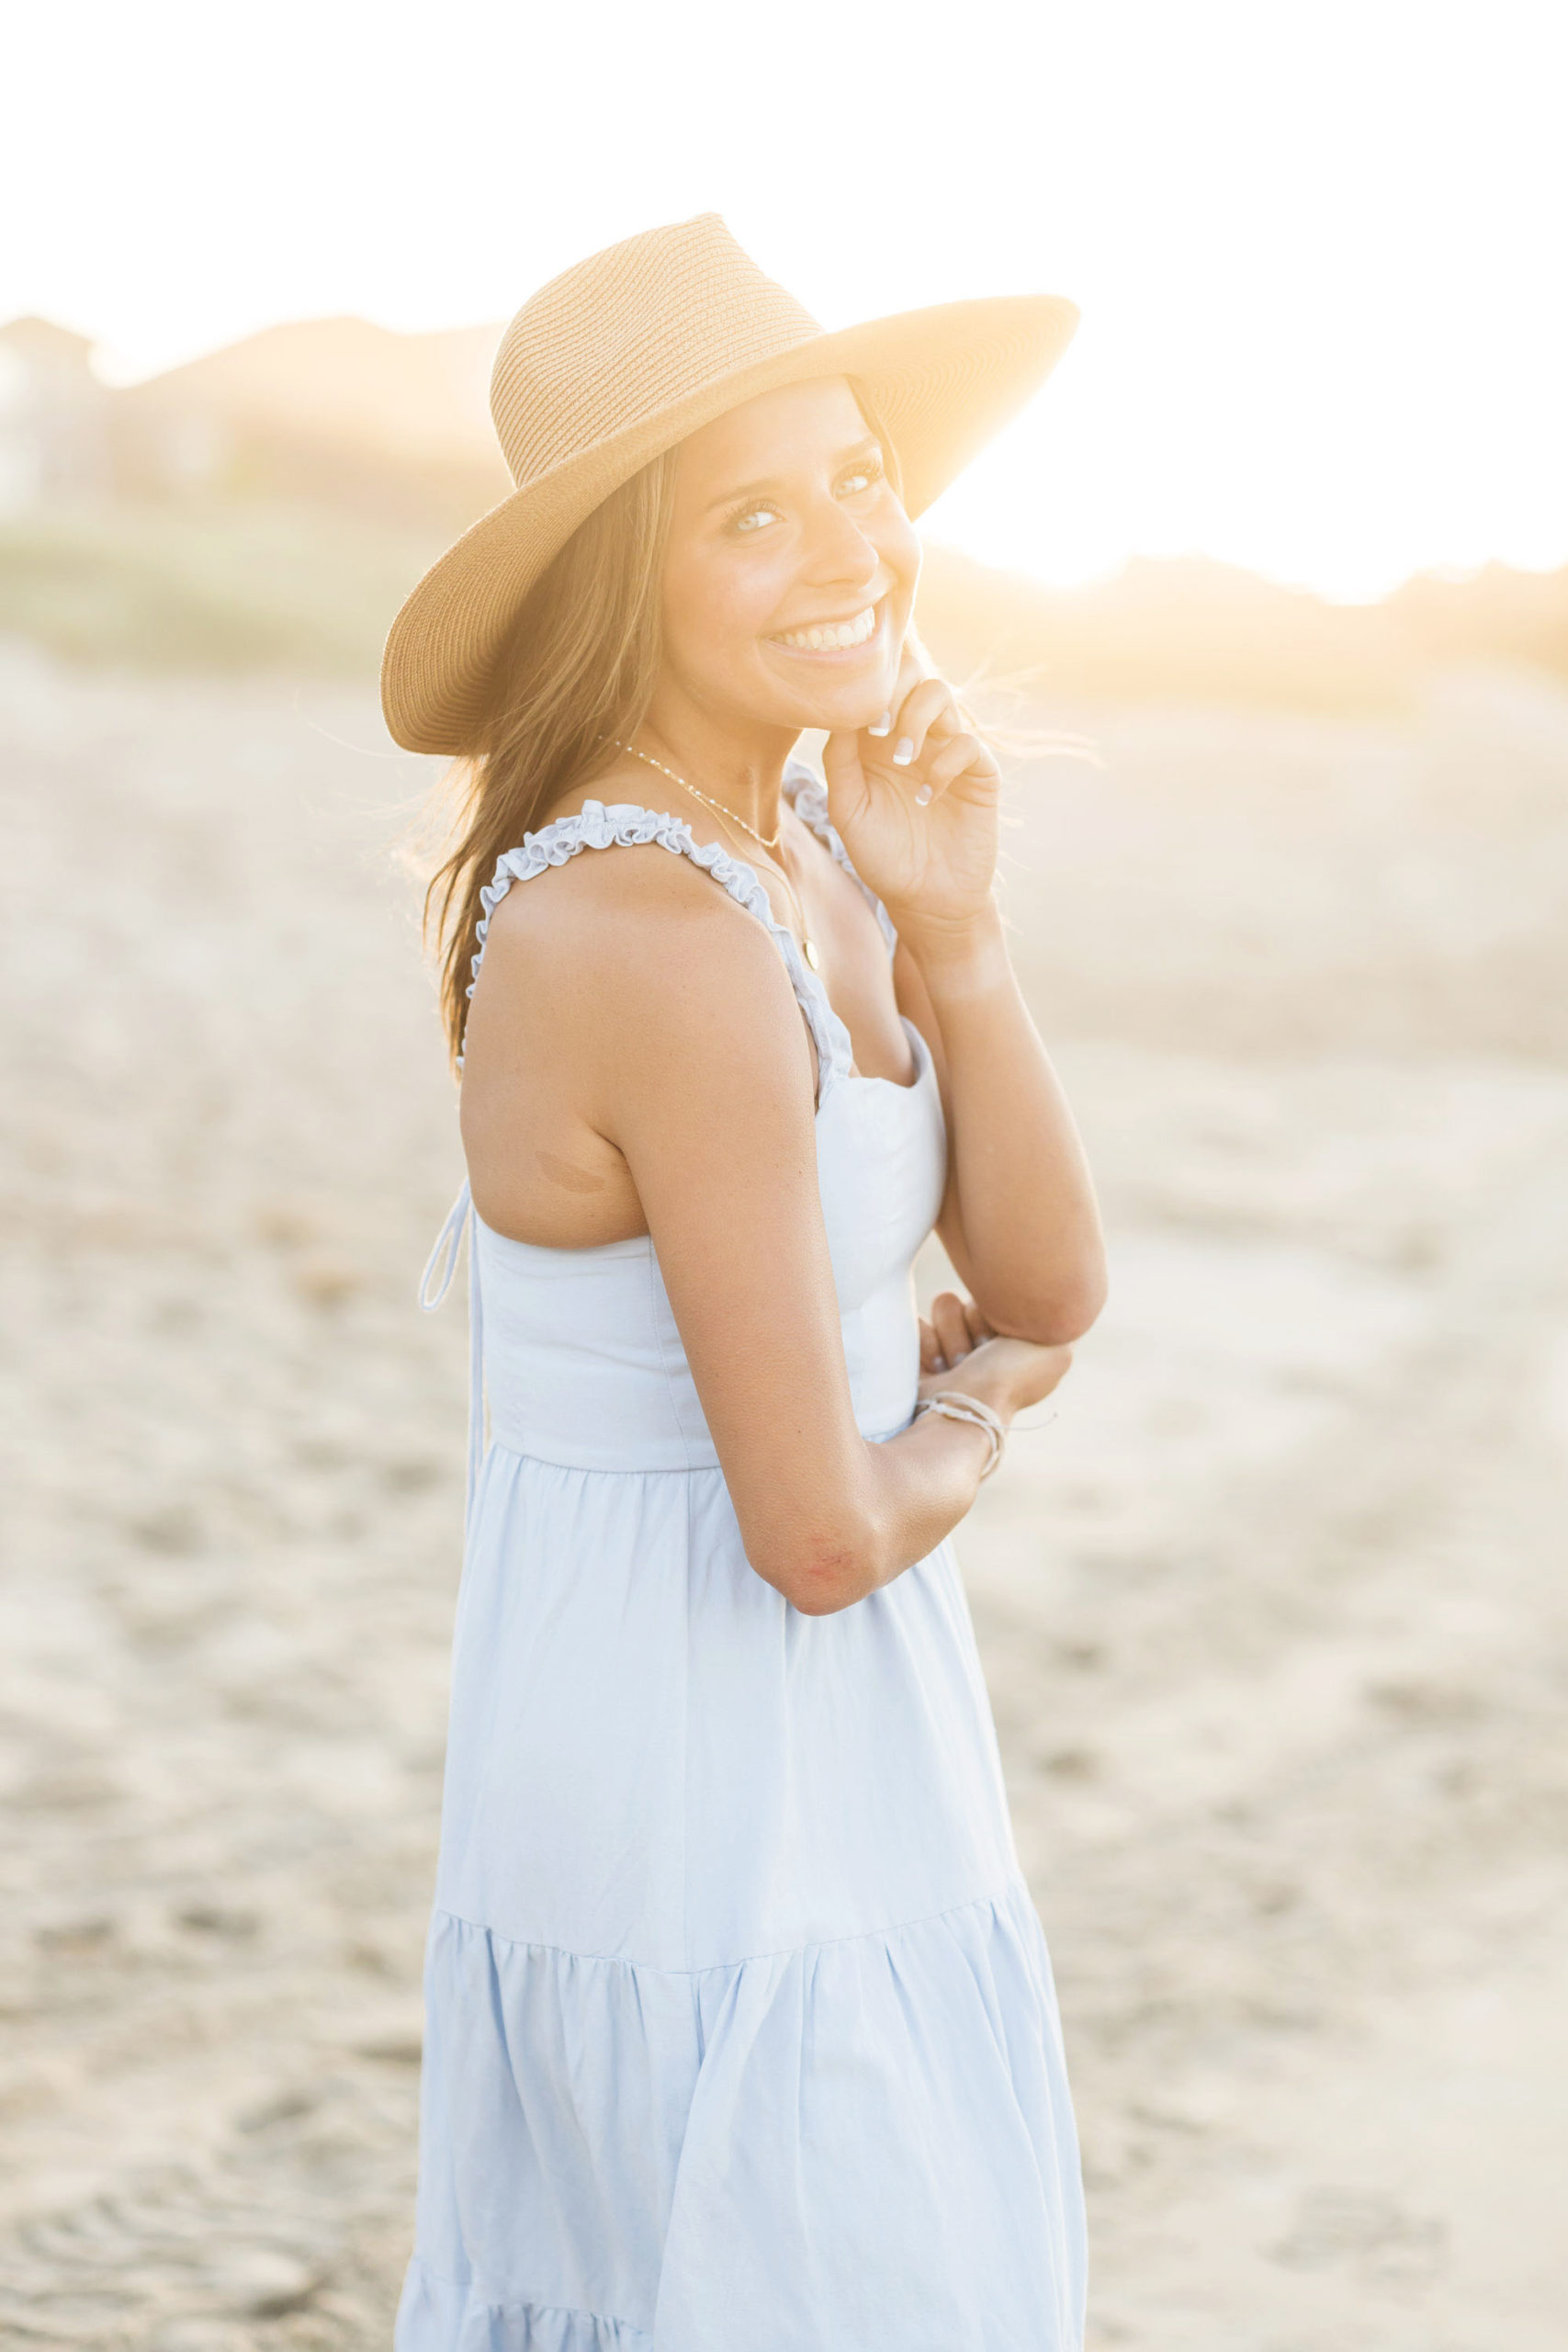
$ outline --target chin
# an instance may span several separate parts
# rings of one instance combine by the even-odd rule
[[[879,688],[874,695],[822,707],[807,724],[828,731],[858,732],[874,725],[888,708],[890,689]]]
[[[815,682],[789,697],[792,714],[799,728],[833,731],[859,731],[874,725],[888,709],[897,689],[897,679],[877,674],[868,681]]]

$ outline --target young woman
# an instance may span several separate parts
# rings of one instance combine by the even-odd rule
[[[970,303],[827,335],[707,218],[636,238],[566,273],[518,314],[498,356],[492,406],[518,488],[420,583],[389,640],[384,698],[398,740],[465,759],[462,833],[436,884],[469,1180],[433,1264],[438,1292],[468,1230],[476,1375],[469,1513],[427,2007],[418,2243],[399,2316],[399,2352],[1065,2352],[1081,2341],[1084,2254],[1076,2151],[1045,1947],[1014,1855],[988,1707],[949,1544],[1018,1411],[1053,1388],[1103,1295],[1099,1223],[1072,1120],[1014,981],[994,899],[998,773],[910,632],[919,549],[910,519],[1043,379],[1072,331],[1071,306],[1041,299]],[[965,1286],[917,1325],[910,1261],[934,1226]],[[805,729],[827,729],[824,787],[791,753]]]

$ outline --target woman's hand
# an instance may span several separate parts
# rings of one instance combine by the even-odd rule
[[[912,629],[906,637],[897,682],[886,728],[829,734],[823,754],[830,815],[860,877],[882,899],[902,935],[917,947],[922,927],[952,936],[962,933],[989,909],[998,853],[999,770],[993,755],[980,739],[966,730],[953,691],[934,672]]]
[[[976,1302],[952,1292],[940,1293],[932,1300],[930,1318],[919,1319],[920,1374],[944,1373],[986,1340],[996,1336]]]
[[[1065,1376],[1072,1363],[1072,1349],[1067,1345],[1042,1346],[1027,1340],[994,1335],[975,1302],[944,1292],[932,1300],[931,1317],[920,1322],[920,1397],[930,1396],[946,1389],[974,1396],[992,1407],[1006,1423],[1018,1412],[1047,1396]]]

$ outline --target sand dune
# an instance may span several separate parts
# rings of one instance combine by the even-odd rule
[[[1568,1508],[1568,700],[1541,686],[1471,677],[1382,722],[1158,710],[1094,718],[1095,757],[1049,761],[1018,778],[1008,891],[1021,966],[1079,1105],[1111,1221],[1115,1295],[1043,1431],[1019,1442],[962,1539],[1024,1848],[1057,1962],[1090,2180],[1099,2352],[1557,2352],[1568,2289],[1560,2219],[1568,2174],[1562,1983],[1568,1776],[1559,1729],[1568,1645],[1561,1534]],[[389,749],[367,695],[318,684],[155,684],[68,673],[18,648],[0,666],[6,970],[4,1274],[7,1520],[3,1761],[11,1804],[4,1902],[0,2341],[102,2352],[366,2352],[383,2345],[410,2233],[422,1942],[433,1858],[460,1503],[465,1347],[460,1312],[421,1318],[412,1283],[458,1176],[449,1085],[391,839],[424,771]]]

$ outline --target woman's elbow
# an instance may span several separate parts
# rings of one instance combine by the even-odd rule
[[[1106,1271],[1103,1266],[1079,1278],[1076,1285],[1052,1301],[1046,1318],[1050,1335],[1044,1343],[1055,1345],[1071,1344],[1085,1336],[1097,1321],[1107,1302],[1109,1287]]]
[[[1070,1279],[1042,1286],[1036,1291],[1014,1292],[987,1317],[995,1330],[1042,1346],[1068,1346],[1082,1338],[1095,1324],[1109,1296],[1106,1270],[1102,1262],[1077,1271]]]
[[[815,1617],[829,1615],[852,1605],[886,1580],[880,1545],[875,1530],[869,1521],[851,1520],[762,1535],[747,1544],[748,1558],[758,1575],[775,1588],[800,1614]]]

